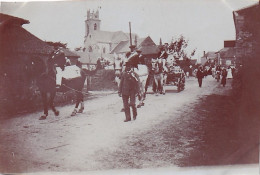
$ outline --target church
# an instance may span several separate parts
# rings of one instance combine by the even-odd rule
[[[124,57],[126,53],[130,51],[130,34],[119,31],[112,32],[110,31],[104,31],[100,30],[101,28],[101,21],[99,17],[99,10],[93,11],[87,10],[87,18],[85,21],[85,28],[84,47],[83,52],[76,52],[80,57],[81,62],[86,65],[91,65],[95,64],[99,58],[103,58],[112,62],[114,61],[115,57],[119,55]],[[142,51],[142,55],[149,57],[155,57],[158,52],[158,47],[149,36],[145,38],[140,38],[135,34],[131,34],[132,42],[138,49]]]
[[[99,11],[92,11],[92,13],[89,9],[87,12],[87,18],[85,21],[85,34],[84,45],[85,51],[90,52],[94,52],[106,54],[110,53],[121,41],[126,41],[130,39],[129,33],[125,33],[121,31],[109,32],[111,31],[104,31],[100,30],[101,28],[101,21],[99,18]],[[134,34],[133,36],[132,34],[132,38],[138,37]]]

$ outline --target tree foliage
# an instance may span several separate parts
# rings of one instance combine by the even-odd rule
[[[183,59],[191,59],[192,55],[193,57],[196,51],[196,49],[192,49],[194,50],[190,53],[188,53],[187,48],[187,47],[189,43],[188,39],[186,39],[182,34],[180,37],[175,40],[172,40],[172,41],[169,46],[169,51],[174,54],[175,59],[177,59],[177,60],[182,58]]]

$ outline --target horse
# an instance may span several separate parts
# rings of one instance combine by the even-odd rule
[[[83,90],[85,82],[87,78],[87,76],[91,76],[91,75],[95,74],[98,69],[99,68],[97,68],[93,70],[83,69],[81,63],[78,61],[76,65],[77,66],[72,67],[70,72],[68,72],[68,76],[65,76],[65,74],[63,74],[63,77],[61,83],[60,91],[64,93],[65,92],[70,91],[74,91],[76,95],[76,103],[74,109],[71,114],[71,116],[75,116],[78,113],[83,113],[84,109],[84,97]],[[75,77],[68,78],[74,73],[72,72],[76,73]],[[80,103],[80,107],[78,110],[79,105]],[[66,70],[66,67],[65,69],[64,73]]]
[[[60,67],[63,71],[64,70],[66,62],[65,55],[62,50],[55,50],[57,51],[53,51],[47,60],[42,59],[36,56],[35,56],[31,59],[32,69],[32,73],[35,77],[36,81],[36,85],[37,85],[40,91],[42,99],[44,109],[44,113],[39,119],[39,120],[43,120],[47,118],[48,114],[48,105],[51,108],[55,115],[55,116],[59,116],[59,112],[55,107],[53,103],[56,93],[56,67]],[[48,100],[48,94],[50,95]]]
[[[158,92],[162,93],[160,94],[165,94],[165,92],[164,87],[163,87],[165,83],[164,80],[165,79],[163,73],[163,63],[162,59],[158,59],[158,58],[156,59],[152,59],[152,68],[154,79],[154,80],[156,87],[155,92],[157,96]]]

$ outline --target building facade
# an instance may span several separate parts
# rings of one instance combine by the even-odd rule
[[[236,34],[236,43],[235,47],[236,57],[236,63],[241,64],[244,57],[251,56],[254,51],[254,50],[259,49],[259,46],[256,41],[259,40],[260,20],[259,22],[260,16],[260,2],[253,5],[233,12],[233,18],[235,26]]]

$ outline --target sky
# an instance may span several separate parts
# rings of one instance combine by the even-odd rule
[[[235,40],[235,30],[232,11],[249,6],[258,2],[258,0],[130,0],[96,0],[74,1],[30,1],[20,2],[19,0],[15,2],[4,2],[2,0],[0,12],[29,20],[30,24],[23,25],[24,28],[39,38],[45,41],[59,42],[67,43],[69,48],[74,50],[74,48],[83,46],[85,33],[85,22],[88,9],[93,10],[99,9],[101,24],[101,30],[106,31],[121,31],[129,33],[129,22],[131,22],[131,31],[141,37],[145,37],[150,36],[157,45],[161,38],[163,43],[168,42],[182,35],[189,40],[189,44],[188,51],[197,48],[195,57],[201,57],[204,51],[218,51],[224,47],[224,40]]]

